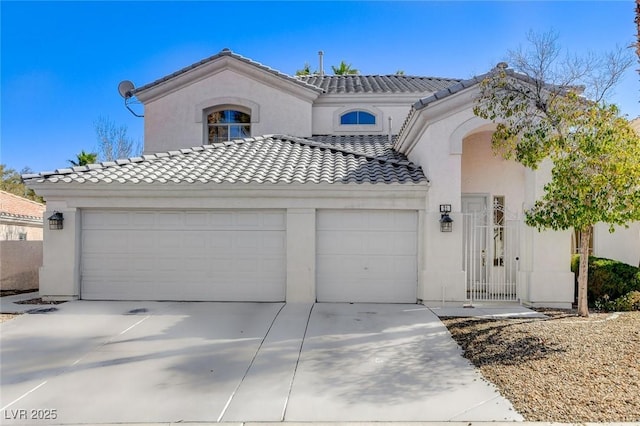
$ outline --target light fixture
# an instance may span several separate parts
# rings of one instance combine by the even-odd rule
[[[58,230],[63,229],[63,220],[64,222],[63,214],[60,212],[56,211],[48,218],[49,224],[49,229],[52,230]]]
[[[448,215],[451,211],[451,204],[442,204],[438,207],[440,208],[441,217],[439,221],[440,223],[440,228],[441,232],[452,232],[453,219]]]

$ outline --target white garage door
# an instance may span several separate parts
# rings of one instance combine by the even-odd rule
[[[417,211],[375,211],[353,210],[326,211],[320,210],[317,215],[317,300],[321,302],[367,302],[390,303],[415,303],[417,298]]]
[[[82,298],[102,300],[192,300],[221,301],[285,301],[285,216],[283,211],[84,211],[82,218]]]

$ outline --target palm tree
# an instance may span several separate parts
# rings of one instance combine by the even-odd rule
[[[88,153],[83,150],[76,156],[76,160],[67,160],[73,166],[84,166],[90,164],[97,163],[97,153]]]
[[[303,68],[296,71],[295,75],[298,76],[305,76],[313,74],[315,74],[318,72],[314,72],[312,73],[310,66],[308,63],[305,63]]]
[[[344,60],[342,61],[341,61],[338,67],[332,65],[332,69],[334,73],[334,75],[354,75],[359,73],[358,69],[351,68],[351,64],[347,64]]]

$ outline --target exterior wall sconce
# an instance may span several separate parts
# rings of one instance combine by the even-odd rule
[[[452,232],[453,219],[448,215],[451,211],[451,204],[441,204],[439,207],[441,215],[440,221],[440,228],[441,232]]]
[[[64,222],[63,214],[60,212],[56,211],[48,218],[49,224],[49,229],[52,230],[59,230],[63,229],[63,220]]]

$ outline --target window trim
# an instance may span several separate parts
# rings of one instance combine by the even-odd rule
[[[362,110],[355,110],[347,112],[340,115],[340,126],[349,125],[349,126],[356,125],[368,125],[375,126],[377,123],[376,116],[368,111]],[[364,123],[360,122],[352,123],[344,123],[343,120],[346,116],[350,115],[354,113],[356,117],[356,121],[360,120],[362,116],[373,117],[373,123]]]
[[[214,142],[209,142],[209,130],[211,126],[209,125],[208,118],[209,115],[217,112],[230,110],[233,111],[237,111],[249,115],[249,122],[245,123],[222,123],[216,126],[221,127],[226,127],[229,129],[233,126],[249,126],[249,135],[245,137],[251,137],[252,133],[252,122],[251,115],[250,111],[243,107],[234,105],[221,105],[205,110],[203,115],[204,127],[204,144],[209,145],[213,143],[217,143],[222,141]],[[237,139],[239,138],[232,138],[229,135],[227,141]]]
[[[333,118],[333,126],[334,132],[345,133],[380,133],[384,131],[384,115],[381,109],[368,105],[366,107],[362,105],[348,105],[334,111]],[[341,119],[343,115],[357,111],[361,111],[372,115],[375,120],[375,124],[341,124]]]
[[[218,97],[214,98],[210,98],[200,103],[195,106],[195,123],[206,123],[206,118],[208,114],[216,110],[227,109],[235,109],[242,112],[248,113],[251,117],[250,124],[259,123],[260,121],[260,105],[248,99],[236,97]]]

